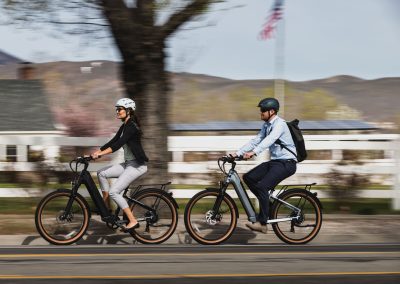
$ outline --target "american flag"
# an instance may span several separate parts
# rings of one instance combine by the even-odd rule
[[[277,25],[277,22],[281,19],[282,19],[283,12],[284,0],[275,0],[274,4],[270,11],[270,14],[267,19],[259,36],[260,36],[261,39],[266,40],[272,38],[272,37]]]

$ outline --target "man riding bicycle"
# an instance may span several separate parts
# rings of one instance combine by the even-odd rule
[[[243,156],[244,159],[249,159],[259,154],[269,148],[271,160],[267,162],[262,163],[243,175],[243,179],[246,184],[254,195],[259,199],[260,209],[257,220],[260,224],[254,223],[249,223],[245,225],[253,231],[258,231],[263,233],[267,233],[267,226],[269,207],[269,191],[273,189],[283,180],[292,175],[296,172],[296,166],[297,160],[294,154],[297,154],[295,146],[289,129],[284,119],[278,116],[279,106],[279,102],[274,98],[265,98],[259,102],[258,106],[260,109],[261,120],[265,121],[258,135],[238,150],[233,156]],[[278,139],[293,153],[284,148],[275,143]]]

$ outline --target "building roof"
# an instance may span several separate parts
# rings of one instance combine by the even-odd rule
[[[261,121],[211,121],[213,122],[191,124],[181,123],[170,124],[170,130],[175,131],[250,131],[259,130],[264,122]],[[343,130],[373,130],[377,128],[369,123],[357,120],[322,120],[320,121],[300,121],[299,126],[302,130],[307,131],[320,131]]]
[[[53,131],[57,129],[54,126],[52,115],[41,81],[37,80],[0,80],[0,131]]]
[[[0,50],[0,65],[14,64],[18,63],[22,63],[24,61],[20,59],[4,52]]]

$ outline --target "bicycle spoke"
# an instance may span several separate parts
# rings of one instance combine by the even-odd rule
[[[87,229],[89,220],[86,207],[78,197],[74,198],[69,214],[64,211],[70,197],[70,191],[65,191],[49,193],[39,204],[35,216],[35,220],[36,226],[40,234],[48,241],[54,244],[70,244],[80,239]]]
[[[131,209],[133,214],[142,225],[131,235],[136,239],[144,243],[159,243],[164,241],[170,237],[176,228],[177,220],[177,214],[176,209],[168,198],[158,191],[154,192],[146,192],[140,193],[135,197],[140,203],[155,209],[151,211],[146,209],[139,204],[132,204]]]
[[[289,222],[283,222],[273,223],[273,228],[278,237],[284,241],[291,244],[297,244],[309,242],[311,240],[316,236],[320,228],[322,215],[319,206],[316,201],[303,190],[294,190],[283,193],[281,198],[282,202],[278,200],[274,204],[273,213],[273,218],[276,219],[290,218],[297,217]],[[301,210],[297,212],[290,207],[293,206]],[[287,205],[288,202],[291,206]]]
[[[209,191],[205,191],[198,194],[190,200],[186,207],[185,214],[185,226],[190,235],[198,242],[204,244],[217,244],[229,238],[236,226],[236,214],[233,203],[225,196],[216,214],[213,210],[217,197],[218,193]]]

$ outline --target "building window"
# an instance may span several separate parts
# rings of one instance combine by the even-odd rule
[[[9,162],[16,162],[17,160],[17,146],[15,145],[7,145],[6,148],[6,161]]]

